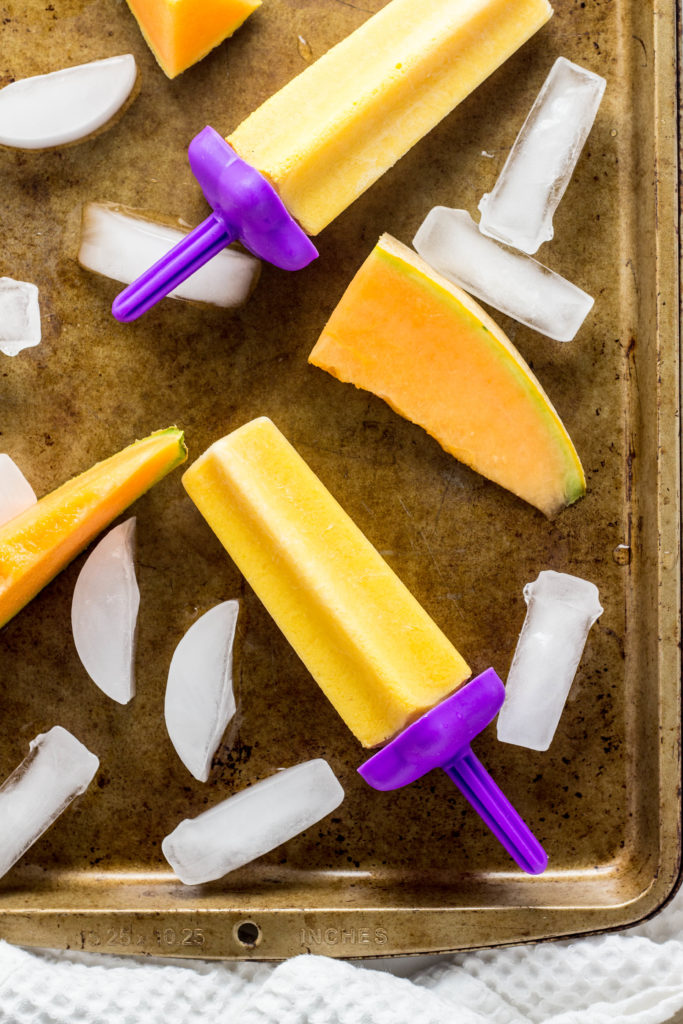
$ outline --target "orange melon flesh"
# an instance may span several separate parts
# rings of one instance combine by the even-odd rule
[[[94,466],[43,497],[33,506],[0,527],[0,626],[4,625],[20,610],[102,530],[135,500],[187,457],[182,431],[174,427],[154,433]]]
[[[270,419],[264,417],[252,421],[212,445],[182,476],[187,492],[339,714],[364,746],[374,746],[384,741],[463,683],[471,673],[463,658]]]
[[[144,37],[161,67],[169,78],[173,78],[203,58],[214,48],[234,33],[254,10],[260,6],[261,0],[128,0],[128,4],[138,23]]]
[[[340,379],[382,397],[401,415],[418,424],[460,461],[532,504],[550,517],[585,494],[585,476],[572,441],[538,380],[504,333],[470,296],[435,272],[415,253],[388,235],[383,236],[350,284],[309,356],[309,361]]]

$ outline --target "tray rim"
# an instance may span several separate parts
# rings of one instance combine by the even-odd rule
[[[393,956],[481,948],[481,943],[443,944],[436,936],[463,933],[453,915],[463,915],[459,908],[424,908],[386,907],[380,912],[342,906],[323,910],[283,907],[244,911],[185,906],[169,911],[132,908],[103,911],[84,902],[82,909],[40,908],[0,909],[0,935],[8,941],[27,946],[82,949],[113,953],[141,953],[173,956],[276,960],[305,951],[304,945],[278,949],[277,943],[240,944],[236,934],[240,924],[257,916],[263,935],[274,935],[287,918],[287,934],[299,935],[303,928],[315,933],[336,932],[335,938],[309,951],[343,957]],[[679,168],[678,147],[681,92],[679,56],[676,45],[680,0],[654,0],[652,17],[655,48],[655,103],[661,115],[654,135],[657,170],[656,191],[656,337],[673,339],[672,352],[658,354],[676,378],[676,413],[680,412],[680,364],[679,313],[680,248],[675,235]],[[523,942],[544,941],[595,934],[632,925],[652,916],[671,899],[681,883],[680,718],[678,703],[671,701],[663,710],[660,726],[664,748],[660,794],[661,838],[666,841],[665,854],[652,881],[635,900],[608,908],[537,908],[546,927],[561,914],[568,924],[550,934],[537,934],[527,925],[502,929],[503,939],[485,945],[505,946]],[[667,454],[658,467],[660,535],[679,555],[669,571],[658,565],[659,612],[664,608],[663,595],[668,595],[668,611],[676,615],[680,637],[680,492],[681,484],[680,435],[668,436],[659,423],[660,444]],[[133,947],[123,940],[104,945],[100,937],[110,929],[121,937],[138,924],[153,932],[172,927],[177,931],[205,929],[213,917],[219,918],[222,941],[208,948],[203,945],[155,949],[152,941]],[[681,659],[679,644],[658,644],[659,677],[680,679]],[[393,933],[412,936],[410,944],[377,939],[377,916],[391,915]],[[514,917],[515,907],[478,908],[479,914]],[[663,504],[661,497],[665,492],[674,498]],[[164,887],[163,877],[150,888]],[[417,927],[414,918],[417,913],[423,915]],[[452,924],[444,926],[445,914]]]

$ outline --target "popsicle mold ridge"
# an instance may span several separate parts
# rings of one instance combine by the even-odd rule
[[[119,294],[112,305],[112,314],[120,322],[129,322],[138,318],[229,244],[238,240],[256,256],[286,270],[299,270],[319,255],[314,245],[292,217],[269,182],[247,162],[240,159],[230,145],[208,125],[192,140],[188,152],[190,166],[213,210],[212,214],[135,281]]]

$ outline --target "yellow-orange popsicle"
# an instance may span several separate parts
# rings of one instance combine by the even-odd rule
[[[538,30],[554,13],[548,0],[393,0],[303,71],[246,118],[227,139],[239,155],[259,170],[275,187],[288,210],[308,234],[315,235],[347,207]]]
[[[463,658],[270,419],[263,417],[252,421],[213,444],[182,476],[187,492],[342,718],[364,746],[374,746],[389,738],[458,687],[471,673]]]

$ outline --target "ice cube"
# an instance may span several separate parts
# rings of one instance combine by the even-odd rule
[[[128,703],[135,694],[135,673],[134,668],[137,620],[141,595],[136,580],[134,559],[136,532],[136,518],[132,517],[108,531],[89,555],[79,574],[73,592],[71,616],[74,643],[80,659],[89,676],[108,697],[122,704]]]
[[[11,82],[0,90],[0,145],[27,150],[42,150],[77,142],[108,126],[132,94],[137,78],[137,66],[132,54],[122,54]]]
[[[498,718],[497,733],[499,740],[538,750],[547,750],[552,740],[583,652],[589,630],[602,612],[597,587],[589,581],[567,574],[547,570],[540,573],[536,581],[526,585],[523,592],[528,609],[507,680],[505,699]]]
[[[19,468],[9,455],[2,453],[0,457],[0,526],[7,522],[36,503],[37,499],[33,489]]]
[[[190,772],[200,781],[208,781],[213,756],[224,732],[236,709],[232,675],[234,642],[239,606],[238,600],[230,600],[213,607],[194,622],[177,645],[170,664],[165,697],[165,719],[168,733],[179,756]]]
[[[38,289],[34,284],[3,277],[0,280],[0,351],[9,356],[14,356],[24,349],[38,345],[41,340],[41,327],[38,297]]]
[[[552,218],[566,189],[584,144],[592,126],[605,89],[606,79],[560,56],[555,62],[521,129],[492,191],[482,197],[479,206],[481,216],[480,231],[529,254],[535,253],[541,244],[553,237]]]
[[[31,742],[29,753],[0,788],[0,877],[6,873],[50,826],[75,797],[86,790],[99,766],[99,759],[68,731],[60,726],[55,726],[46,733],[39,735]]]
[[[133,211],[113,204],[91,202],[84,205],[78,261],[84,268],[129,285],[153,264],[166,255],[173,246],[186,237],[187,232],[144,218]],[[168,297],[207,303],[226,308],[242,305],[248,299],[256,284],[260,271],[260,261],[251,255],[231,247],[222,250],[210,261],[196,271],[170,293]]]
[[[279,772],[234,795],[192,819],[185,819],[162,841],[162,851],[176,874],[184,884],[193,885],[217,879],[287,841],[333,811],[344,799],[344,791],[327,762],[322,759],[313,759]]]
[[[514,251],[481,234],[467,211],[435,206],[429,213],[415,235],[413,244],[419,255],[444,277],[498,310],[554,340],[566,342],[572,340],[595,301],[587,293],[531,258]]]

